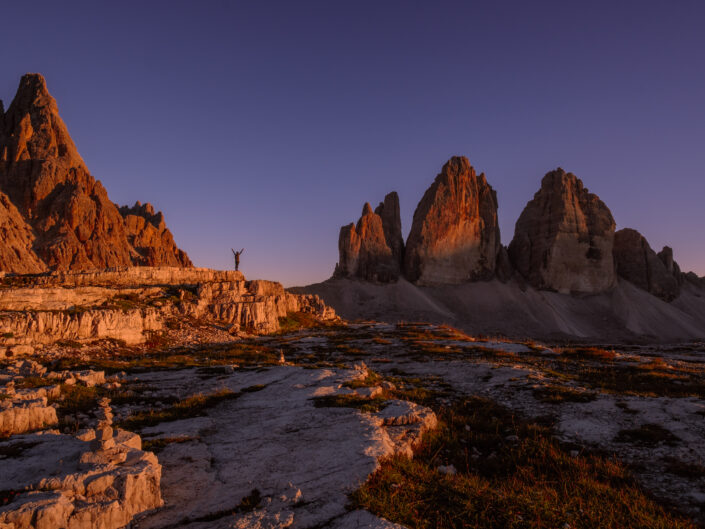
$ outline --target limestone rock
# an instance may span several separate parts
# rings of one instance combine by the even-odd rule
[[[355,277],[371,281],[388,282],[397,280],[400,274],[401,258],[403,247],[401,240],[401,223],[399,215],[399,203],[396,193],[390,193],[385,198],[385,202],[378,206],[377,213],[372,211],[370,204],[366,203],[357,225],[352,224],[341,227],[339,239],[339,261],[334,273],[334,277]]]
[[[487,182],[483,173],[478,176],[466,157],[453,157],[444,166],[417,206],[406,246],[404,261],[405,274],[409,280],[421,284],[452,284],[468,281],[489,279],[493,277],[500,245],[500,234],[497,217],[497,194]]]
[[[51,344],[61,340],[81,341],[103,339],[122,340],[129,344],[144,343],[151,333],[163,331],[168,319],[191,316],[229,325],[233,332],[264,333],[279,331],[279,319],[291,312],[305,312],[323,320],[334,320],[338,316],[318,296],[288,293],[280,283],[260,280],[246,281],[241,272],[171,267],[160,268],[136,267],[86,272],[58,272],[13,278],[22,286],[0,289],[0,346],[18,347],[41,344]],[[97,384],[104,383],[102,371]]]
[[[625,228],[615,233],[614,250],[614,256],[619,276],[641,288],[667,301],[675,299],[679,293],[679,284],[673,273],[677,266],[672,259],[672,252],[662,251],[663,259],[668,263],[670,257],[671,272],[667,265],[652,249],[646,239],[636,230]]]
[[[658,258],[662,261],[668,272],[670,274],[675,278],[679,286],[682,285],[685,279],[683,274],[678,264],[673,257],[673,249],[665,245],[661,251],[662,252],[657,253]]]
[[[0,269],[8,272],[19,273],[39,273],[45,271],[46,267],[33,250],[33,246],[35,239],[34,232],[5,193],[0,192],[0,242]]]
[[[509,256],[516,270],[534,287],[568,293],[572,292],[595,293],[606,291],[614,286],[616,279],[612,253],[615,223],[607,206],[595,195],[590,193],[576,176],[559,169],[545,174],[540,189],[526,206],[516,223],[515,234],[509,248]]]
[[[26,273],[41,271],[46,268],[61,270],[91,269],[138,264],[173,264],[183,266],[191,264],[185,254],[176,263],[175,258],[164,261],[169,255],[179,255],[167,229],[129,232],[125,221],[101,184],[88,171],[59,115],[56,102],[48,92],[44,78],[38,74],[28,74],[22,77],[16,96],[0,123],[0,188],[14,205],[30,230],[19,228],[25,234],[20,239],[24,248],[30,248],[36,257],[26,256],[22,261],[26,266],[1,262],[8,270]],[[128,235],[139,244],[149,244],[145,247],[133,248],[128,239]],[[1,249],[0,255],[7,253],[19,243],[14,241],[13,245]]]
[[[144,266],[175,266],[190,267],[192,264],[186,253],[179,249],[174,242],[171,232],[167,229],[162,212],[155,213],[153,206],[149,203],[141,204],[138,200],[132,208],[124,206],[119,209],[120,213],[124,217],[128,241],[142,258],[135,263]]]
[[[116,529],[127,526],[136,514],[157,508],[163,505],[160,491],[161,467],[153,453],[139,450],[130,445],[114,442],[110,450],[88,451],[90,443],[67,435],[46,433],[20,436],[0,442],[0,448],[17,451],[18,455],[3,461],[3,471],[0,475],[0,489],[20,492],[13,500],[0,508],[0,525],[7,524],[16,529],[60,527],[99,527],[105,529]]]
[[[384,201],[379,204],[375,210],[375,213],[380,216],[387,245],[391,250],[395,261],[399,264],[400,270],[403,263],[404,243],[402,234],[402,230],[400,208],[399,198],[397,192],[391,192],[385,196]]]
[[[4,436],[17,434],[35,430],[49,426],[56,425],[58,422],[56,411],[53,407],[47,405],[47,398],[43,397],[32,399],[28,399],[18,395],[14,398],[0,400],[0,436]]]

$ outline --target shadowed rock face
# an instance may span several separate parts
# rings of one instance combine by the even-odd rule
[[[45,271],[46,267],[33,251],[32,247],[35,239],[33,231],[10,200],[6,194],[0,192],[0,236],[1,240],[0,247],[0,270],[15,273],[23,272],[30,273],[39,273]]]
[[[389,247],[395,260],[398,264],[400,270],[403,262],[404,244],[402,233],[399,198],[397,192],[391,192],[385,196],[384,201],[379,204],[375,210],[375,213],[380,216],[387,246]]]
[[[484,174],[477,175],[466,157],[453,157],[444,166],[417,206],[405,251],[404,266],[406,277],[417,284],[455,284],[467,281],[491,279],[494,275],[498,253],[500,249],[500,235],[497,218],[497,204],[496,193],[487,182]]]
[[[648,242],[638,231],[628,228],[616,231],[614,245],[614,254],[618,275],[644,290],[667,301],[675,299],[679,293],[679,285],[680,271],[677,264],[673,259],[672,250],[666,246],[658,255],[653,251]]]
[[[595,195],[590,193],[576,176],[559,169],[545,174],[540,189],[527,205],[516,223],[515,234],[509,248],[509,256],[516,270],[534,287],[562,292],[596,293],[606,291],[614,286],[616,278],[612,254],[615,223],[607,206]]]
[[[385,201],[377,207],[377,212],[373,212],[370,204],[366,203],[357,225],[353,224],[341,227],[339,239],[339,261],[333,277],[354,277],[371,281],[388,282],[397,280],[400,274],[401,256],[403,252],[403,242],[401,242],[401,226],[398,197],[396,193],[390,193],[385,197]]]
[[[156,234],[142,236],[139,242],[144,243],[148,238],[150,250],[133,248],[128,239],[128,229],[122,216],[115,205],[110,201],[103,186],[90,175],[59,115],[57,104],[47,90],[44,78],[38,74],[28,74],[22,77],[16,96],[7,111],[0,118],[0,188],[14,205],[32,233],[31,249],[36,259],[22,259],[28,265],[24,268],[13,267],[14,272],[37,272],[37,261],[43,262],[44,268],[57,270],[88,269],[142,264],[190,266],[190,261],[174,244],[166,228]]]

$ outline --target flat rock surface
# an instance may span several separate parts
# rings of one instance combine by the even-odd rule
[[[253,527],[312,527],[327,523],[346,513],[347,496],[374,471],[380,458],[405,449],[422,431],[410,424],[408,430],[414,430],[415,436],[389,435],[382,418],[416,414],[417,421],[428,427],[436,423],[431,411],[417,405],[394,403],[378,415],[359,412],[351,408],[316,408],[311,397],[338,394],[343,382],[355,376],[355,371],[320,369],[313,370],[284,366],[261,371],[241,371],[204,382],[192,373],[182,372],[175,376],[156,374],[140,376],[140,380],[167,392],[175,387],[188,388],[190,379],[203,390],[224,388],[236,391],[255,385],[265,385],[261,390],[244,394],[236,400],[223,403],[208,411],[206,416],[154,426],[143,430],[144,436],[196,436],[193,441],[171,444],[158,455],[164,468],[162,484],[166,507],[141,521],[140,528],[171,527],[179,521],[185,527],[201,527],[204,518],[214,513],[231,511],[255,489],[263,496],[262,508],[247,516]],[[237,527],[239,517],[228,514],[210,521],[208,527]]]

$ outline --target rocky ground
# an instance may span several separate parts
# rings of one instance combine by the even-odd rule
[[[617,527],[686,527],[705,522],[705,364],[703,345],[613,348],[493,341],[470,337],[453,329],[431,325],[328,322],[322,325],[294,315],[281,321],[282,331],[272,335],[232,338],[200,331],[187,324],[168,342],[128,346],[111,342],[55,347],[30,360],[5,359],[0,375],[0,465],[2,469],[0,527],[121,527],[129,522],[134,527],[394,527],[394,523],[417,527],[500,526],[500,516],[510,516],[515,527]],[[561,480],[538,515],[536,494],[554,481],[528,475],[555,464],[561,467]],[[519,473],[530,502],[514,501],[517,476],[508,489],[505,477]],[[434,483],[447,488],[435,499],[415,490],[415,483]],[[593,499],[571,488],[592,479],[602,492]],[[550,446],[551,461],[522,460],[539,446]],[[484,492],[473,497],[470,480]],[[562,501],[560,488],[568,489],[570,498]],[[580,506],[570,504],[582,494]]]

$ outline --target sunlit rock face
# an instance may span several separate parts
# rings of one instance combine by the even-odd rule
[[[365,204],[360,218],[357,223],[341,227],[339,238],[339,260],[333,277],[347,277],[379,282],[395,281],[400,277],[402,258],[404,249],[402,240],[399,202],[398,195],[394,192],[387,195],[374,212],[369,203]]]
[[[597,195],[590,193],[576,176],[559,169],[545,174],[539,190],[525,208],[516,223],[515,234],[509,248],[509,255],[515,269],[534,287],[562,292],[597,293],[608,290],[615,285],[616,277],[612,253],[614,239],[615,223],[610,211]]]
[[[636,230],[626,228],[616,232],[615,237],[614,254],[618,275],[639,287],[667,301],[675,299],[679,293],[679,279],[681,275],[678,265],[673,260],[672,250],[666,246],[659,255],[651,248],[647,240]]]
[[[127,224],[115,205],[111,202],[104,187],[91,176],[76,148],[61,117],[55,100],[48,92],[44,78],[38,74],[28,74],[22,77],[14,100],[5,113],[0,106],[0,189],[16,208],[25,225],[18,229],[25,234],[14,238],[21,240],[19,245],[32,254],[21,259],[21,265],[13,264],[6,258],[0,260],[3,271],[33,273],[45,268],[56,270],[79,270],[144,264],[157,265],[191,266],[188,256],[177,248],[165,227],[154,226],[155,230],[146,230]],[[133,247],[127,237],[147,246]],[[0,254],[7,253],[6,247]]]
[[[405,275],[409,280],[418,284],[455,284],[469,281],[489,279],[493,277],[500,248],[500,234],[497,217],[497,202],[496,193],[488,183],[484,174],[478,175],[465,157],[453,157],[444,166],[417,206],[405,251],[404,264]]]

